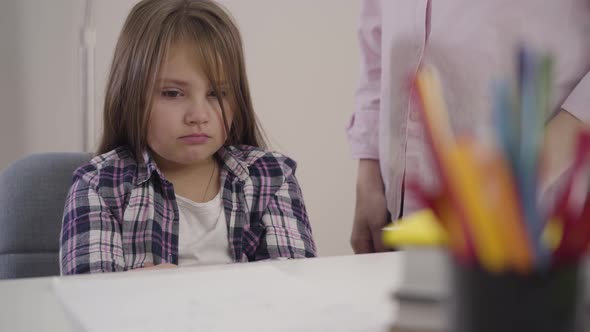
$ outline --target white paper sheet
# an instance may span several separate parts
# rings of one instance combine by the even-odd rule
[[[75,325],[89,332],[110,331],[140,332],[189,331],[291,331],[362,331],[373,330],[373,312],[383,312],[371,306],[367,307],[367,301],[356,301],[354,294],[340,288],[330,288],[329,283],[310,284],[289,275],[269,265],[255,264],[248,266],[242,263],[240,267],[206,270],[191,269],[156,273],[130,273],[124,276],[93,278],[57,278],[54,283],[55,292]],[[382,326],[381,321],[374,323]]]

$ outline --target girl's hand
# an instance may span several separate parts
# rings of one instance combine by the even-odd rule
[[[153,270],[170,269],[177,268],[177,265],[171,264],[172,263],[167,263],[155,265],[148,263],[149,264],[145,264],[142,268],[139,268],[131,270],[129,271],[136,271]]]

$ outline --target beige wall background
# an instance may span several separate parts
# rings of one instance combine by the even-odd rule
[[[354,93],[358,75],[358,48],[356,37],[359,4],[356,0],[220,0],[236,18],[244,40],[247,67],[255,108],[275,150],[288,154],[298,162],[298,175],[321,256],[351,253],[349,238],[354,208],[354,190],[356,163],[350,159],[344,129],[354,108]],[[49,151],[79,151],[83,150],[80,36],[84,7],[82,0],[1,0],[0,6],[0,100],[3,105],[0,112],[0,170],[8,163],[29,153]],[[96,46],[95,50],[96,98],[95,121],[99,124],[105,85],[114,46],[125,17],[137,0],[95,0]],[[95,140],[101,130],[96,126]]]
[[[80,151],[83,146],[80,138],[82,134],[81,128],[82,116],[80,100],[80,83],[79,28],[82,23],[82,1],[66,0],[0,0],[0,170],[6,167],[10,162],[27,154],[48,151]]]

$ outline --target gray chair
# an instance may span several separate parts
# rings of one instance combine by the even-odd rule
[[[92,154],[84,153],[49,153],[31,155],[15,162],[6,168],[0,175],[0,279],[44,276],[59,275],[59,238],[65,199],[71,183],[74,170],[90,160]]]

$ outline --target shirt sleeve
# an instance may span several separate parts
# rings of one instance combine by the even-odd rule
[[[284,167],[285,171],[284,175],[284,179],[279,189],[271,196],[268,204],[262,216],[262,220],[266,233],[264,241],[266,248],[264,255],[265,257],[258,255],[257,259],[276,258],[293,258],[316,257],[316,247],[312,236],[312,232],[300,187],[294,173],[295,171],[295,161],[287,159]]]
[[[363,0],[361,7],[360,23],[358,30],[358,36],[360,51],[360,78],[355,98],[356,102],[355,111],[352,115],[346,131],[351,151],[352,157],[356,159],[379,159],[379,146],[378,142],[379,134],[378,130],[381,87],[381,9],[380,0]]]
[[[92,186],[82,178],[77,178],[70,189],[66,201],[64,212],[60,243],[60,269],[62,275],[103,272],[123,271],[125,266],[122,244],[122,239],[119,225],[104,200]]]
[[[562,109],[566,110],[577,118],[586,123],[590,125],[590,72],[588,72],[576,86],[575,88],[562,105]]]

